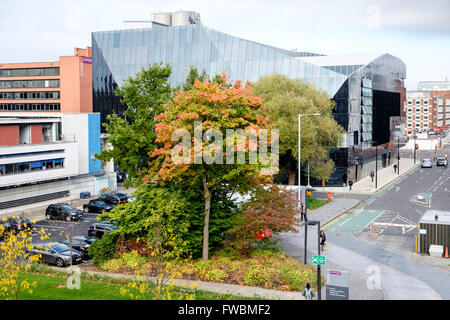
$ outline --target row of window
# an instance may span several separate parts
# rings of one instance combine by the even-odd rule
[[[413,118],[413,116],[409,115],[408,115],[407,119],[410,120],[414,119]],[[421,118],[421,116],[417,116],[416,114],[415,119],[416,120],[420,120]],[[423,118],[423,120],[428,120],[428,116],[424,115]]]
[[[60,97],[60,92],[0,92],[0,99],[12,100],[27,99],[59,99]]]
[[[36,68],[14,69],[0,69],[0,77],[12,77],[33,76],[50,76],[59,75],[59,69],[58,67],[54,67],[52,68]]]
[[[423,105],[428,105],[429,103],[429,101],[427,100],[423,100]],[[417,105],[421,105],[421,100],[416,100],[415,103]],[[408,105],[412,105],[413,104],[412,100],[408,100]]]
[[[25,162],[13,164],[6,164],[0,165],[0,175],[7,175],[23,173],[38,171],[53,169],[62,168],[64,167],[64,159],[55,159],[53,160],[36,161],[30,162]]]
[[[60,103],[50,104],[44,103],[46,104],[0,104],[0,111],[60,111]]]
[[[412,128],[413,127],[412,123],[408,123],[407,126],[408,128]],[[421,127],[420,123],[416,123],[415,126],[416,128],[420,128]],[[423,127],[428,127],[428,123],[423,123]]]
[[[415,108],[415,112],[417,113],[421,113],[421,108]],[[423,108],[423,113],[428,113],[429,109],[430,108]],[[410,113],[414,112],[413,111],[413,108],[407,108],[407,112]]]
[[[60,84],[60,80],[54,79],[56,80],[22,80],[0,81],[0,89],[15,88],[59,88]]]

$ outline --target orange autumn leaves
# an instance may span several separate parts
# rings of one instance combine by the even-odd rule
[[[190,91],[178,91],[173,99],[163,106],[163,113],[155,117],[156,142],[160,145],[149,153],[152,159],[147,170],[147,174],[143,179],[145,183],[152,181],[157,183],[171,180],[181,181],[187,177],[196,176],[204,167],[195,165],[194,156],[203,153],[210,143],[203,135],[204,131],[211,129],[218,131],[225,137],[227,129],[253,130],[257,132],[261,129],[271,129],[268,119],[261,115],[262,107],[262,102],[260,98],[252,94],[252,88],[248,82],[244,88],[239,80],[234,83],[227,82],[223,77],[224,82],[220,84],[216,82],[212,83],[205,81],[201,82],[197,80]],[[194,146],[190,163],[174,163],[171,158],[172,151],[179,141],[173,141],[174,132],[180,129],[188,130],[190,141]],[[195,122],[200,123],[202,129],[200,145],[195,144]],[[245,151],[249,152],[256,148],[251,141]],[[252,170],[251,166],[247,165],[240,168],[244,170]]]

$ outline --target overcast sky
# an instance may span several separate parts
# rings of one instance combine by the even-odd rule
[[[57,60],[60,55],[72,55],[74,47],[91,46],[91,32],[125,28],[123,20],[151,20],[151,12],[162,12],[180,10],[191,10],[199,12],[204,25],[213,29],[246,39],[282,48],[326,54],[354,54],[389,53],[402,59],[407,66],[406,88],[414,90],[418,81],[441,80],[450,75],[450,0],[429,0],[425,1],[409,0],[323,0],[317,1],[295,0],[138,0],[1,0],[0,23],[0,63],[28,62]]]

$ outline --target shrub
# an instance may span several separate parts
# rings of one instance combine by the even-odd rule
[[[110,272],[117,272],[121,270],[124,266],[123,260],[121,259],[112,259],[101,263],[100,268],[103,270]]]
[[[142,256],[139,255],[137,251],[133,250],[133,251],[124,254],[121,258],[126,267],[133,269],[143,265],[147,261],[146,257]]]
[[[266,284],[270,282],[275,279],[276,279],[277,272],[274,271],[276,270],[272,270],[263,266],[255,264],[250,266],[246,269],[246,272],[244,278],[244,283],[245,285],[254,286],[258,286]]]
[[[101,263],[110,259],[113,257],[116,251],[116,242],[118,238],[118,235],[115,231],[110,233],[105,233],[102,238],[97,240],[93,242],[89,249],[89,256],[92,257],[94,265],[99,266]]]
[[[209,280],[217,282],[220,282],[227,277],[227,273],[223,270],[219,269],[213,269],[206,274],[206,279]]]

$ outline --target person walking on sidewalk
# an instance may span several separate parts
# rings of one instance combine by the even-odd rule
[[[304,296],[306,300],[312,300],[313,297],[315,297],[315,293],[314,293],[313,289],[311,289],[310,283],[306,283],[306,286],[302,293],[302,296]]]
[[[373,168],[370,174],[370,176],[373,183],[374,179],[375,174]]]
[[[305,211],[303,201],[300,205],[301,221],[305,220],[306,222],[305,215]]]
[[[348,185],[349,183],[349,190],[351,191],[352,190],[353,182],[352,180],[349,180]]]
[[[326,236],[324,231],[322,229],[320,232],[320,241],[321,251],[323,252],[325,248],[326,244]]]
[[[394,164],[393,168],[394,166],[394,173],[397,173],[397,164]]]

